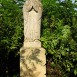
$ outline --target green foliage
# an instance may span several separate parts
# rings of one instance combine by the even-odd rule
[[[77,25],[76,23],[77,19],[76,15],[77,11],[75,9],[74,11],[75,5],[74,3],[73,5],[71,1],[59,2],[56,0],[57,1],[51,0],[51,2],[49,2],[44,0],[42,1],[46,1],[43,4],[44,9],[43,13],[42,24],[42,35],[41,37],[42,45],[46,50],[47,56],[51,55],[50,56],[51,59],[52,57],[51,67],[52,67],[51,69],[57,66],[59,66],[59,68],[62,72],[60,73],[62,73],[62,77],[76,77],[77,75],[77,63],[76,65],[77,59],[77,29],[76,31]]]
[[[24,39],[20,39],[23,37],[23,30],[22,32],[23,28],[22,17],[22,12],[20,8],[19,8],[14,0],[8,0],[4,1],[6,0],[1,0],[0,3],[0,77],[4,77],[8,75],[10,76],[8,77],[12,77],[13,72],[15,74],[16,74],[19,67],[17,64],[19,60],[18,61],[19,53],[18,55],[19,51],[19,50],[22,45],[22,40]]]
[[[0,43],[4,45],[5,43],[5,47],[8,49],[9,49],[8,51],[10,51],[10,49],[15,48],[15,47],[19,46],[20,48],[21,44],[21,43],[18,44],[18,43],[21,39],[22,33],[23,35],[22,30],[23,27],[22,24],[23,26],[22,21],[22,13],[20,9],[16,4],[16,3],[10,0],[6,1],[2,0],[0,3],[1,5],[0,9],[1,7],[0,12],[0,26],[1,24],[0,28],[1,28],[0,32],[1,36],[0,39]]]

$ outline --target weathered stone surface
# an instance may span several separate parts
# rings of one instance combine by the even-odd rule
[[[46,77],[45,73],[46,75],[46,65],[45,67],[46,62],[45,49],[41,48],[29,48],[23,49],[22,47],[20,55],[20,70],[21,74],[20,72],[20,77]]]
[[[24,45],[22,46],[27,47],[41,47],[41,42],[37,40],[36,40],[32,42],[27,42],[29,41],[24,42]]]
[[[41,0],[26,0],[26,1],[23,7],[24,24],[24,42],[23,46],[20,50],[20,77],[46,77],[46,68],[45,63],[46,65],[46,60],[45,49],[41,48],[41,42],[39,41],[40,39],[40,29],[41,23],[42,9],[42,5],[40,1]]]
[[[35,41],[37,45],[37,43],[40,44],[35,40],[39,40],[40,38],[40,29],[41,23],[42,9],[42,5],[40,1],[41,0],[27,0],[24,5],[23,8],[24,24],[24,43],[29,42],[34,42]],[[26,48],[26,44],[24,44],[25,46]],[[41,44],[40,45],[41,47]]]

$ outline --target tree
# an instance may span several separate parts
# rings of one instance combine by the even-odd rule
[[[55,73],[56,75],[56,76],[61,77],[72,77],[70,76],[76,77],[77,75],[77,63],[76,65],[77,59],[76,60],[77,50],[77,40],[75,39],[77,39],[76,35],[77,37],[76,33],[77,35],[76,28],[77,28],[76,23],[76,15],[77,11],[75,9],[76,7],[74,6],[76,6],[74,2],[74,5],[71,1],[71,0],[66,1],[62,2],[59,2],[56,0],[55,1],[51,0],[51,2],[45,1],[43,5],[44,7],[43,15],[42,24],[42,35],[41,40],[43,44],[42,44],[45,49],[46,49],[47,53],[47,58],[50,58],[50,67],[48,68],[46,69],[48,70],[47,74],[48,72],[48,75],[52,74],[51,75]],[[49,59],[48,61],[48,65],[46,66],[48,67],[49,63]],[[52,72],[49,73],[49,70],[50,71]],[[52,67],[53,68],[49,69],[51,67]],[[55,77],[55,74],[54,76],[52,77]]]
[[[18,65],[19,61],[19,53],[18,55],[19,50],[22,45],[22,40],[24,39],[20,39],[23,37],[23,33],[22,28],[23,30],[22,16],[22,12],[20,8],[19,8],[15,2],[16,1],[10,0],[6,0],[8,1],[2,0],[0,2],[0,76],[2,77],[6,76],[13,77],[13,75],[17,74],[19,70],[19,63]]]

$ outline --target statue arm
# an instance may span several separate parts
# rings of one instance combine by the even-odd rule
[[[30,0],[27,0],[24,4],[23,9],[23,13],[24,21],[27,22],[29,11],[30,11],[32,7],[32,2],[31,4]]]
[[[39,7],[38,16],[40,17],[37,19],[41,19],[42,15],[42,7]]]
[[[34,6],[33,7],[38,15],[39,16],[38,19],[40,19],[42,15],[42,6],[41,2],[34,2]]]

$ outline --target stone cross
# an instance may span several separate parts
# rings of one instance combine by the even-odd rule
[[[40,33],[41,23],[42,9],[42,5],[40,0],[26,0],[26,2],[24,4],[23,9],[24,25],[24,42],[23,46],[20,50],[20,77],[46,77],[46,68],[45,63],[46,65],[46,60],[45,49],[41,47],[41,42],[39,41],[40,39]]]

